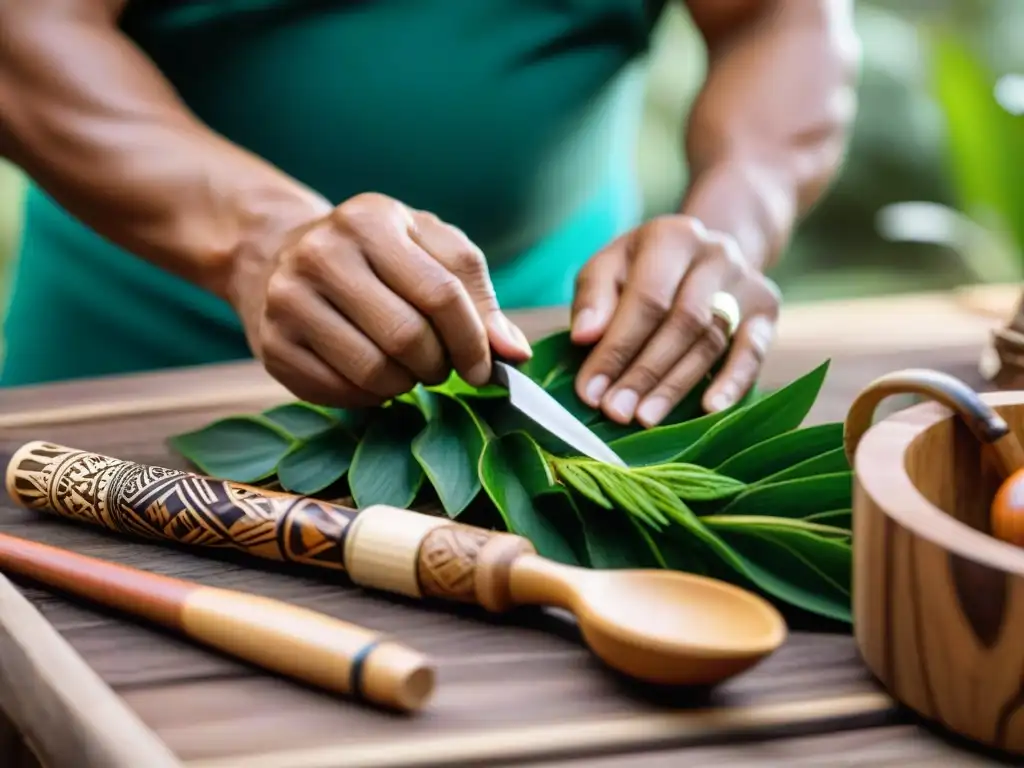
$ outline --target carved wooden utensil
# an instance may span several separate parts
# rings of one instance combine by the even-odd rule
[[[209,587],[112,563],[0,533],[0,569],[159,624],[199,642],[278,673],[335,692],[350,694],[383,706],[406,711],[418,710],[430,698],[434,687],[434,669],[423,655],[365,628],[283,602],[240,592]]]
[[[1024,459],[1018,436],[1024,433],[1024,391],[978,394],[956,378],[931,370],[904,370],[881,377],[864,389],[848,412],[845,434],[846,449],[855,470],[853,509],[853,611],[856,642],[866,664],[895,698],[925,717],[967,737],[1024,756],[1024,550],[999,539],[998,531],[1006,532],[997,493],[1004,483],[1013,484]],[[913,393],[935,400],[910,407],[871,425],[875,407],[888,395]]]
[[[22,505],[137,536],[174,541],[197,547],[230,547],[263,558],[346,571],[355,584],[414,597],[433,597],[478,604],[497,613],[519,605],[558,606],[575,614],[586,643],[607,665],[636,678],[662,684],[713,684],[745,670],[779,647],[786,637],[786,624],[770,603],[746,591],[720,581],[671,571],[601,571],[563,566],[539,556],[526,538],[453,523],[448,519],[381,505],[356,511],[308,498],[217,480],[181,471],[144,465],[43,442],[23,445],[9,462],[5,481],[10,496]]]

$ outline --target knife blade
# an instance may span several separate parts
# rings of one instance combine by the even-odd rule
[[[492,382],[508,390],[511,405],[547,431],[584,455],[592,459],[623,468],[628,466],[611,448],[537,383],[508,363],[495,359],[492,363]]]

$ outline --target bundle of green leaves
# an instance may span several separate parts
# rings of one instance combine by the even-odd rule
[[[347,412],[294,401],[257,414],[231,416],[170,439],[171,446],[205,474],[242,483],[275,484],[290,492],[334,500],[349,498],[358,509],[377,504],[424,509],[472,524],[511,531],[528,538],[542,555],[567,564],[597,568],[668,568],[717,577],[759,592],[783,608],[792,607],[835,620],[850,622],[851,518],[851,471],[843,450],[841,423],[801,427],[823,384],[827,362],[773,393],[750,393],[730,409],[706,415],[699,402],[709,378],[690,393],[658,427],[647,429],[613,423],[577,398],[572,382],[585,353],[563,331],[534,344],[534,357],[520,368],[610,444],[629,466],[623,469],[582,457],[514,409],[500,387],[473,388],[455,375],[439,387],[420,387],[378,408]]]

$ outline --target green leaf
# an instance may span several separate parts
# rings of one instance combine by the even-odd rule
[[[848,527],[839,527],[814,520],[772,516],[706,515],[699,518],[705,526],[717,531],[731,530],[747,531],[760,528],[795,530],[818,536],[829,538],[849,539],[851,532]]]
[[[852,509],[840,509],[817,513],[807,516],[804,520],[808,522],[814,522],[846,529],[852,532]]]
[[[804,519],[810,515],[825,511],[852,507],[852,471],[837,473],[755,486],[741,494],[719,511],[716,515],[730,515],[753,516],[763,515]]]
[[[793,567],[787,567],[787,550],[768,546],[763,549],[748,546],[749,539],[743,539],[743,534],[733,532],[728,543],[722,536],[706,527],[699,519],[687,525],[688,532],[697,538],[729,568],[760,590],[776,599],[810,612],[847,622],[851,621],[849,599],[837,599],[825,579],[808,580],[793,577]],[[658,545],[670,566],[686,570],[686,555],[693,551],[693,543],[684,548],[676,545],[671,537],[663,537]]]
[[[507,390],[499,386],[491,384],[478,388],[471,385],[464,381],[454,370],[445,382],[435,386],[425,387],[426,390],[440,394],[457,397],[488,399],[507,397]]]
[[[576,464],[569,462],[556,462],[555,466],[558,476],[567,484],[573,488],[584,497],[601,507],[607,509],[613,509],[614,505],[605,495],[600,487],[585,469]]]
[[[214,422],[198,430],[173,436],[169,440],[170,446],[197,467],[204,474],[220,479],[243,483],[254,483],[273,476],[278,464],[295,444],[293,438],[277,424],[262,416],[232,416]]]
[[[1019,115],[1012,114],[1002,107],[995,97],[996,74],[958,36],[934,30],[931,42],[933,60],[935,93],[943,112],[946,143],[946,162],[955,185],[960,209],[990,227],[1010,231],[1018,248],[1024,248],[1024,185],[1019,177],[1024,158],[1024,122]]]
[[[555,483],[545,488],[537,489],[526,488],[531,494],[534,507],[541,516],[549,520],[571,547],[580,566],[592,567],[586,543],[581,514],[578,501],[565,486]]]
[[[800,426],[816,400],[828,369],[828,361],[786,386],[764,397],[760,398],[716,423],[678,457],[679,460],[717,468],[740,451]]]
[[[760,480],[758,484],[771,484],[821,475],[841,473],[851,471],[844,447],[839,447],[807,459]]]
[[[290,492],[305,495],[317,494],[342,478],[350,467],[358,444],[343,425],[337,425],[329,430],[318,433],[296,446],[282,459],[277,468],[278,479],[284,489]]]
[[[548,393],[574,416],[583,423],[588,425],[601,418],[601,411],[592,408],[581,400],[575,392],[575,379],[571,376],[567,376],[553,383],[548,389]]]
[[[656,556],[642,527],[628,515],[618,510],[609,510],[589,504],[579,506],[585,544],[591,567],[601,569],[646,568],[660,568],[661,564]]]
[[[836,620],[851,622],[850,590],[852,551],[849,545],[838,540],[820,537],[800,530],[757,526],[741,530],[721,531],[722,538],[737,554],[751,562],[756,562],[759,579],[764,582],[764,573],[770,574],[776,580],[768,583],[793,605]]]
[[[486,438],[484,428],[466,403],[446,395],[434,395],[430,418],[425,428],[412,442],[412,453],[433,486],[446,513],[451,518],[457,518],[479,493],[481,486],[478,469]]]
[[[608,445],[630,466],[644,466],[668,463],[675,460],[691,446],[698,442],[712,427],[733,413],[733,408],[723,411],[707,414],[699,418],[677,424],[654,427],[613,441]]]
[[[480,461],[479,474],[483,487],[502,516],[509,531],[521,535],[530,540],[541,556],[567,564],[580,565],[571,545],[548,519],[539,513],[533,502],[534,492],[552,484],[553,480],[546,462],[535,442],[526,433],[516,432],[500,437],[492,438],[486,444]]]
[[[277,406],[264,412],[262,416],[276,424],[296,439],[303,440],[333,427],[339,421],[319,407],[300,401]]]
[[[787,469],[799,463],[843,445],[843,423],[830,423],[792,430],[768,439],[737,453],[716,467],[718,472],[751,484]]]
[[[416,497],[424,478],[423,470],[412,454],[412,442],[423,427],[423,418],[419,409],[396,401],[391,407],[380,409],[369,425],[355,452],[349,472],[349,486],[357,507],[363,508],[376,504],[382,504],[403,508],[408,507]]]
[[[577,345],[571,341],[569,330],[564,330],[550,335],[532,344],[533,355],[530,359],[519,365],[518,369],[546,388],[558,378],[565,374],[575,374],[584,360],[590,348]]]
[[[657,465],[637,468],[633,470],[633,474],[652,478],[666,486],[680,498],[689,501],[706,501],[721,500],[737,495],[747,487],[743,482],[697,465],[681,463],[668,463]]]

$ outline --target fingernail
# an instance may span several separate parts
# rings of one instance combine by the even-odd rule
[[[724,390],[712,397],[709,404],[713,411],[719,411],[724,410],[730,406],[733,402],[733,398],[730,390]]]
[[[645,424],[652,425],[658,424],[666,415],[670,407],[669,399],[662,397],[652,397],[645,400],[640,406],[637,411],[637,416],[638,420]]]
[[[530,354],[530,345],[520,330],[501,312],[496,312],[492,315],[491,324],[492,328],[509,344],[520,349],[525,354]]]
[[[490,366],[487,361],[480,361],[470,369],[467,375],[467,382],[473,386],[482,387],[488,383],[490,376]]]
[[[630,389],[625,389],[618,392],[613,396],[609,405],[610,409],[619,415],[622,419],[632,419],[638,400],[638,394]]]
[[[600,318],[596,311],[587,308],[580,311],[577,315],[573,324],[572,331],[576,333],[586,334],[591,333],[598,329],[600,322]]]
[[[518,340],[521,347],[525,353],[532,357],[532,348],[530,343],[524,332],[515,324],[506,318],[506,321],[509,325],[515,336]]]
[[[596,408],[607,389],[610,382],[607,376],[600,374],[590,380],[585,391],[586,398],[589,405]]]

